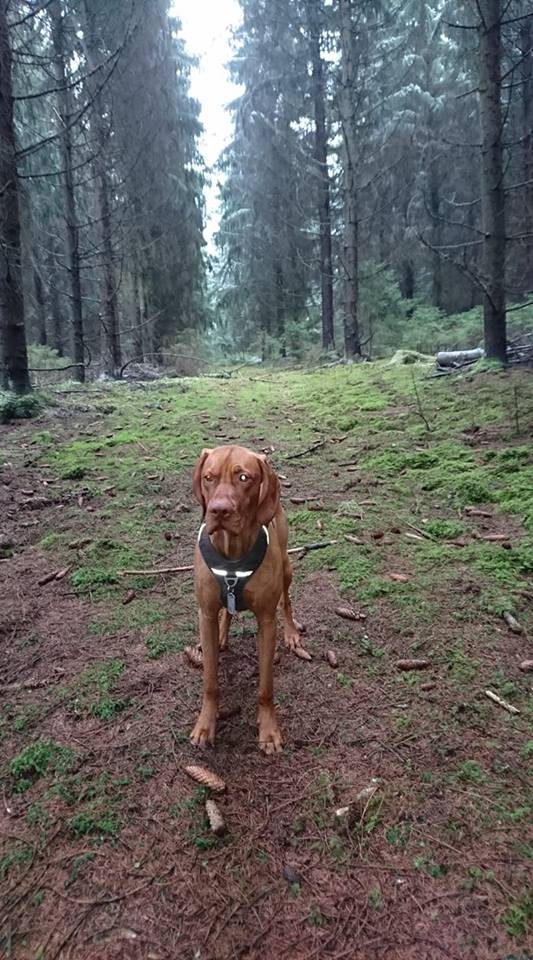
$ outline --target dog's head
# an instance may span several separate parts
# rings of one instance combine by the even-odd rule
[[[256,454],[243,447],[232,445],[203,450],[195,467],[193,477],[193,491],[203,510],[207,531],[210,535],[221,529],[237,535],[255,525],[268,524],[273,518],[279,506],[280,488],[278,477],[264,455]]]

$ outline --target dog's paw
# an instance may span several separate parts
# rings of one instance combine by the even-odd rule
[[[297,648],[302,646],[300,634],[297,629],[287,628],[284,632],[284,639],[285,645],[289,650],[293,651]]]
[[[190,736],[191,742],[197,747],[204,748],[208,745],[214,746],[216,734],[216,716],[206,715],[201,713],[193,730]]]
[[[283,745],[281,732],[274,713],[270,713],[260,716],[259,721],[259,746],[262,751],[269,755],[282,751]]]

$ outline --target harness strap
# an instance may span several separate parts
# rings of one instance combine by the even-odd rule
[[[269,542],[269,534],[266,527],[262,526],[255,542],[251,548],[243,557],[233,560],[222,556],[214,547],[206,530],[205,523],[201,524],[198,536],[199,548],[203,558],[210,571],[219,584],[222,604],[231,615],[246,608],[243,597],[244,588],[263,561],[267,551]]]

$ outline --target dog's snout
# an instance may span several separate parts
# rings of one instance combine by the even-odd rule
[[[220,520],[229,518],[234,511],[233,505],[228,498],[218,498],[210,502],[208,506],[208,512],[215,518]]]

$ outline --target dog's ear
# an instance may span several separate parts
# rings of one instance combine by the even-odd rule
[[[259,456],[259,460],[262,472],[262,480],[259,494],[257,520],[262,525],[268,525],[275,515],[279,507],[280,499],[280,483],[277,475],[264,456]]]
[[[203,495],[201,482],[203,466],[207,457],[212,451],[208,448],[204,448],[202,451],[193,471],[193,482],[192,486],[194,495],[202,507],[202,508],[205,513],[206,506],[205,499]]]

